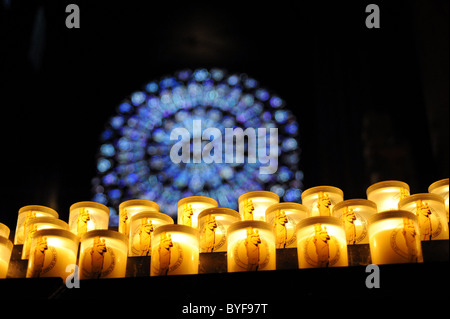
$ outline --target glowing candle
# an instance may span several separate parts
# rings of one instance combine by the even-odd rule
[[[71,273],[66,271],[67,265],[76,265],[78,248],[78,237],[68,230],[58,229],[43,229],[33,233],[31,240],[30,255],[28,261],[28,265],[26,277],[28,278],[37,277],[60,277],[65,280]]]
[[[57,218],[59,217],[58,213],[54,210],[50,208],[45,206],[35,205],[29,205],[23,207],[19,209],[14,241],[14,245],[22,244],[24,243],[25,227],[27,223],[31,218],[38,217],[45,217],[45,216]]]
[[[6,278],[7,273],[10,259],[13,247],[13,243],[8,239],[4,237],[0,237],[0,279],[5,278]]]
[[[72,232],[80,237],[87,232],[92,230],[103,229],[107,229],[109,221],[109,208],[97,202],[86,201],[74,203],[70,208],[69,221],[69,227]]]
[[[298,268],[314,268],[333,267],[348,266],[347,244],[345,232],[342,221],[335,217],[327,216],[316,216],[301,220],[297,225],[296,230],[297,242],[298,264]]]
[[[8,239],[10,234],[10,230],[9,227],[2,223],[0,223],[0,237],[3,237]]]
[[[81,238],[79,268],[81,279],[116,278],[124,278],[126,273],[128,242],[128,238],[124,235],[116,231],[102,229],[86,232]]]
[[[159,227],[154,233],[154,241],[152,245],[152,251],[150,275],[153,276],[198,274],[199,258],[199,254],[198,231],[192,227],[178,224],[172,225],[168,224]]]
[[[349,199],[341,202],[335,205],[332,212],[333,216],[338,218],[343,221],[348,245],[357,244],[368,244],[369,242],[367,222],[368,218],[377,212],[377,207],[374,202],[364,199]]]
[[[229,226],[227,233],[227,238],[228,242],[227,249],[227,272],[251,271],[272,270],[276,270],[276,258],[275,237],[272,226],[268,222],[248,220],[237,222]]]
[[[25,229],[25,237],[22,252],[21,259],[28,259],[30,250],[31,242],[31,238],[34,233],[35,232],[42,229],[60,229],[69,230],[69,227],[67,223],[59,219],[52,217],[37,217],[29,220]]]
[[[133,199],[126,201],[122,202],[119,206],[119,223],[118,228],[119,232],[125,235],[125,236],[129,236],[130,228],[130,223],[132,216],[138,213],[146,211],[150,211],[159,212],[159,205],[153,201],[141,199]]]
[[[407,211],[398,210],[394,211],[387,211],[373,215],[369,218],[368,223],[369,238],[372,263],[377,264],[406,263],[424,262],[423,261],[417,218],[413,213]]]
[[[337,187],[329,186],[316,186],[318,187],[313,187],[306,190],[302,193],[302,201],[303,205],[307,207],[310,211],[310,216],[331,216],[331,212],[334,206],[335,205],[343,200],[343,191]]]
[[[303,219],[308,218],[310,213],[308,208],[305,206],[297,203],[285,202],[286,203],[281,203],[270,206],[266,211],[266,220],[273,228],[276,238],[276,248],[292,248],[297,247],[297,241],[295,233],[296,224]]]
[[[154,231],[160,226],[168,224],[174,224],[173,219],[169,216],[159,212],[149,211],[145,211],[132,215],[130,222],[129,247],[129,256],[150,256],[151,254],[153,235]]]
[[[398,202],[402,199],[410,195],[409,185],[403,182],[399,181],[392,180],[390,181],[384,181],[373,184],[367,188],[366,192],[367,194],[367,199],[368,199],[376,203],[378,212],[393,210],[398,210]]]
[[[272,205],[279,203],[279,196],[273,192],[265,191],[251,191],[253,192],[248,192],[240,196],[238,200],[239,206],[239,211],[242,220],[254,220],[265,221],[265,213],[267,208]]]
[[[214,207],[218,207],[217,201],[211,198],[203,196],[190,196],[182,199],[178,201],[178,224],[183,225],[190,226],[197,229],[198,223],[198,215],[205,209]]]
[[[227,230],[230,225],[241,220],[240,214],[236,211],[228,208],[218,207],[204,209],[198,216],[199,227],[198,225],[200,240],[200,252],[212,252],[227,251]]]
[[[422,193],[409,196],[399,202],[398,206],[399,210],[404,210],[412,212],[417,216],[420,235],[420,239],[423,241],[434,240],[449,239],[449,232],[444,199],[439,195],[431,193]]]
[[[449,179],[447,178],[448,179],[443,179],[435,182],[429,186],[428,191],[435,194],[439,195],[444,198],[447,218],[447,223],[449,220]]]

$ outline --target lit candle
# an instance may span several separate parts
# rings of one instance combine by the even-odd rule
[[[398,203],[401,199],[405,198],[410,195],[410,190],[409,185],[403,182],[399,181],[392,180],[390,181],[384,181],[373,184],[367,188],[366,192],[367,194],[367,199],[372,201],[376,203],[378,212],[393,210],[398,210]]]
[[[31,242],[31,238],[34,233],[35,232],[42,229],[60,229],[69,230],[69,227],[67,223],[59,219],[52,217],[37,217],[29,220],[25,229],[25,237],[22,252],[21,259],[28,259],[30,250]]]
[[[129,236],[130,227],[130,223],[132,216],[138,213],[146,211],[150,211],[159,212],[159,205],[153,201],[141,199],[133,199],[122,202],[119,206],[119,223],[118,228],[119,232],[125,235],[125,236]]]
[[[407,197],[399,202],[398,207],[399,210],[404,210],[412,212],[417,216],[421,241],[434,240],[449,239],[449,232],[444,199],[439,195],[431,193],[419,193]]]
[[[64,280],[72,273],[66,272],[67,265],[76,265],[79,239],[78,241],[78,237],[68,230],[58,229],[43,229],[33,233],[31,240],[30,255],[28,261],[28,266],[26,276],[27,278],[40,277],[60,277]]]
[[[199,258],[199,252],[198,231],[192,227],[183,225],[176,224],[172,225],[169,224],[161,226],[155,230],[153,240],[150,273],[151,276],[198,274]]]
[[[275,193],[267,191],[251,191],[253,192],[248,192],[240,196],[238,200],[239,206],[239,211],[242,220],[254,220],[265,221],[266,214],[266,209],[270,206],[279,203],[280,200],[278,195]]]
[[[374,202],[364,199],[349,199],[341,202],[335,205],[332,212],[333,216],[338,218],[343,221],[348,245],[357,244],[368,244],[369,242],[367,222],[368,218],[377,212],[377,207]]]
[[[0,223],[0,237],[3,237],[8,239],[10,234],[10,230],[9,227],[2,223]]]
[[[129,247],[129,256],[150,256],[151,254],[153,234],[158,227],[168,224],[174,224],[173,219],[169,216],[159,212],[149,211],[145,211],[132,215],[130,222]]]
[[[190,196],[182,199],[178,201],[178,219],[177,217],[178,224],[192,227],[197,229],[198,223],[198,215],[205,209],[214,207],[218,207],[217,201],[211,198],[203,196]]]
[[[297,223],[303,219],[308,218],[310,213],[308,208],[306,206],[296,203],[286,202],[273,205],[266,209],[266,220],[273,228],[276,238],[276,248],[293,248],[297,247],[297,242],[295,234],[295,230]]]
[[[74,203],[70,208],[69,221],[69,227],[72,232],[80,237],[87,232],[92,230],[103,229],[107,229],[109,221],[109,208],[102,204],[96,202],[86,201]]]
[[[445,206],[447,218],[447,223],[449,220],[449,179],[447,178],[448,179],[443,179],[435,182],[429,186],[428,191],[435,194],[439,195],[443,197],[445,202]]]
[[[252,271],[271,270],[276,270],[276,258],[275,237],[272,226],[268,222],[248,220],[237,222],[229,226],[227,233],[227,238],[228,242],[227,249],[227,268],[228,272]]]
[[[343,191],[337,187],[329,186],[316,186],[303,191],[302,196],[302,201],[303,205],[307,207],[310,211],[310,216],[331,216],[331,212],[334,206],[335,205],[343,200]]]
[[[54,210],[50,208],[45,206],[35,205],[29,205],[23,207],[19,209],[14,241],[14,245],[20,245],[24,243],[25,227],[27,223],[31,218],[38,217],[45,217],[45,216],[57,218],[59,217],[58,213]]]
[[[198,225],[200,240],[200,252],[204,253],[207,252],[214,252],[227,251],[227,230],[230,225],[241,220],[240,214],[236,211],[228,208],[220,207],[204,209],[198,216],[199,227]]]
[[[298,265],[299,269],[308,268],[314,268],[333,267],[348,266],[347,244],[345,232],[342,221],[335,217],[327,216],[316,216],[304,219],[298,223],[296,229],[297,243]]]
[[[387,211],[373,215],[368,219],[368,224],[371,258],[373,264],[409,263],[423,262],[417,217],[412,213],[407,211],[398,210],[394,211]]]
[[[124,235],[116,231],[102,229],[86,232],[81,238],[79,267],[80,269],[80,279],[121,278],[125,277],[126,272],[128,243],[128,238]]]
[[[13,247],[13,243],[8,239],[4,237],[0,237],[0,279],[6,278],[7,273],[10,259]]]

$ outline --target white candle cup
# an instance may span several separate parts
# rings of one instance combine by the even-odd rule
[[[276,259],[275,236],[273,228],[269,223],[262,221],[256,221],[249,220],[237,222],[229,226],[227,233],[227,268],[228,272],[257,271],[276,270]]]
[[[41,277],[60,277],[64,280],[72,273],[66,271],[68,265],[76,265],[77,260],[78,244],[79,242],[78,237],[68,230],[58,229],[43,229],[33,233],[31,240],[30,255],[28,260],[28,264],[26,276],[28,278]]]
[[[70,230],[80,238],[84,234],[89,231],[103,229],[107,229],[109,221],[109,208],[102,204],[96,202],[88,201],[74,203],[70,208],[69,221],[69,226]]]
[[[184,225],[175,224],[173,225],[164,225],[155,230],[153,239],[150,272],[151,276],[198,274],[199,260],[199,252],[198,231],[192,227]]]
[[[421,241],[436,240],[442,240],[449,239],[449,231],[444,199],[439,195],[431,193],[419,193],[407,197],[399,202],[398,207],[399,210],[405,210],[413,213],[417,216],[420,236]]]
[[[159,205],[153,201],[141,199],[133,199],[122,202],[119,206],[119,218],[118,231],[126,236],[129,236],[130,228],[130,223],[132,216],[141,212],[148,211],[159,212]]]
[[[205,209],[214,207],[218,207],[217,201],[212,198],[207,197],[203,196],[191,196],[182,199],[178,201],[178,209],[177,224],[182,225],[189,226],[194,228],[198,228],[198,215]]]
[[[69,227],[67,223],[59,219],[52,217],[37,217],[29,220],[25,229],[25,237],[21,257],[21,259],[28,259],[30,251],[32,235],[37,231],[43,229],[60,229],[69,230]]]
[[[200,252],[205,253],[227,251],[227,230],[230,225],[241,220],[240,214],[236,211],[232,209],[221,207],[215,207],[203,210],[198,216],[198,223]]]
[[[373,264],[415,263],[419,262],[423,262],[422,251],[417,218],[413,213],[407,211],[398,210],[394,211],[387,211],[373,215],[369,218],[368,223],[371,258]]]
[[[278,195],[275,193],[267,191],[252,191],[242,194],[238,199],[239,208],[239,212],[241,216],[242,221],[253,220],[266,221],[266,209],[272,205],[279,203],[280,200]]]
[[[132,215],[130,222],[129,245],[129,256],[151,256],[153,236],[154,231],[160,226],[168,224],[174,224],[173,219],[169,216],[159,212],[149,211],[145,211]]]
[[[298,265],[299,269],[310,268],[343,267],[348,266],[347,241],[345,232],[342,221],[335,217],[327,216],[317,216],[304,219],[298,223],[296,229],[297,243]]]
[[[343,200],[344,195],[342,190],[336,187],[330,186],[316,186],[303,191],[302,195],[302,204],[307,207],[310,211],[310,217],[319,216],[331,216],[331,213],[334,206],[335,205]]]
[[[447,218],[447,223],[449,220],[449,179],[447,178],[448,179],[443,179],[435,182],[430,185],[428,189],[429,193],[433,193],[439,195],[444,198]]]
[[[13,247],[13,243],[7,238],[3,237],[0,237],[0,279],[2,279],[6,278],[9,264]]]
[[[367,195],[367,199],[372,201],[376,203],[378,212],[393,210],[398,210],[398,204],[401,199],[405,198],[410,195],[410,189],[408,184],[401,181],[390,180],[388,181],[384,181],[373,184],[367,188],[366,193]]]
[[[128,243],[128,238],[124,235],[116,231],[102,229],[86,232],[81,238],[79,265],[80,279],[123,278],[126,274]]]
[[[285,202],[269,206],[266,211],[266,220],[273,228],[276,238],[276,249],[285,248],[293,248],[297,247],[297,241],[295,231],[297,223],[304,219],[309,217],[310,213],[308,208],[301,204],[289,202]]]
[[[2,237],[8,239],[10,234],[10,230],[9,227],[2,223],[0,223],[0,237]]]
[[[14,245],[22,245],[24,242],[25,231],[25,227],[27,223],[31,218],[40,217],[46,217],[44,216],[58,218],[59,216],[57,212],[51,208],[45,206],[37,205],[29,205],[23,207],[19,209],[18,216],[17,224],[15,232]]]
[[[349,199],[341,202],[335,205],[332,212],[333,216],[338,218],[343,222],[347,240],[347,245],[360,244],[368,244],[369,242],[367,221],[369,217],[377,213],[377,207],[375,203],[369,200],[363,199]]]

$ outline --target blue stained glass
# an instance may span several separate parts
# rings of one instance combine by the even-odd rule
[[[236,85],[239,81],[239,77],[237,75],[233,75],[229,77],[228,80],[228,84],[232,86]]]
[[[158,90],[158,84],[155,83],[155,82],[151,82],[146,85],[146,90],[151,93],[156,93]]]
[[[111,166],[111,162],[108,160],[104,158],[100,158],[97,165],[97,168],[99,172],[104,172],[108,170]]]
[[[185,196],[202,195],[214,198],[218,201],[220,206],[237,209],[237,198],[244,193],[253,190],[272,190],[285,200],[296,201],[300,199],[303,174],[297,167],[299,159],[299,149],[297,141],[298,125],[291,112],[284,108],[285,104],[280,97],[271,95],[268,90],[259,87],[259,82],[243,74],[228,74],[225,70],[217,69],[181,70],[173,75],[149,82],[144,86],[144,90],[134,92],[123,102],[117,107],[117,114],[109,119],[109,124],[102,133],[97,164],[98,176],[92,180],[94,194],[92,199],[111,207],[110,225],[118,225],[117,207],[120,202],[134,198],[143,198],[155,201],[160,205],[161,211],[176,218],[177,201]],[[269,164],[258,162],[249,164],[246,158],[244,163],[192,163],[193,156],[191,152],[189,163],[173,163],[169,156],[172,147],[176,141],[170,141],[170,131],[176,127],[186,128],[193,137],[193,120],[202,120],[202,131],[209,127],[218,128],[224,136],[225,128],[278,128],[279,167],[275,174],[260,174],[259,169]],[[225,158],[224,145],[222,145],[222,162]],[[203,148],[209,141],[202,140],[201,144]],[[266,145],[266,154],[269,154],[269,145]],[[189,146],[192,153],[192,139]],[[198,139],[202,136],[199,131]]]
[[[275,118],[278,123],[282,123],[281,124],[286,122],[289,116],[289,112],[285,110],[279,110],[275,112]]]
[[[255,93],[256,97],[260,100],[262,101],[266,101],[268,100],[270,96],[268,92],[266,90],[262,89],[258,89]]]
[[[275,108],[278,108],[282,106],[283,101],[278,97],[275,96],[270,99],[270,105]]]
[[[113,145],[109,144],[102,144],[100,148],[100,153],[101,151],[102,155],[109,157],[113,156],[115,153],[115,149]]]
[[[296,134],[298,130],[298,124],[296,123],[292,123],[287,125],[286,124],[285,129],[286,133],[292,134]]]
[[[132,110],[132,106],[128,103],[123,103],[119,105],[119,111],[123,113],[127,113],[131,111]]]
[[[132,94],[131,97],[132,104],[136,106],[141,104],[145,101],[146,97],[145,93],[143,92],[136,92]]]
[[[301,199],[301,190],[297,188],[291,188],[287,190],[285,194],[284,199],[287,202],[299,202]]]

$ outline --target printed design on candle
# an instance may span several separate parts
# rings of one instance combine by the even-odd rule
[[[442,230],[442,225],[440,219],[439,214],[435,213],[433,209],[429,205],[427,202],[423,202],[421,199],[415,202],[416,207],[415,214],[417,215],[419,227],[420,237],[422,241],[426,241],[430,240],[434,237],[439,236]]]
[[[322,226],[321,224],[314,224],[314,232],[305,242],[304,253],[304,257],[307,263],[315,267],[331,267],[339,261],[340,257],[340,252],[339,245],[337,239],[333,236],[329,236],[326,226]]]
[[[80,208],[79,211],[79,213],[76,220],[77,228],[77,234],[80,236],[86,233],[87,231],[87,225],[91,218],[88,210],[84,208]]]
[[[28,211],[30,212],[27,212],[25,220],[23,226],[23,231],[21,235],[21,239],[23,243],[24,237],[25,239],[26,230],[28,226],[28,224],[31,219],[36,217],[36,212],[32,211]]]
[[[319,212],[319,216],[330,216],[330,208],[331,204],[332,204],[328,194],[321,191],[318,193],[318,197],[317,206]]]
[[[419,262],[419,252],[417,247],[418,243],[416,237],[417,235],[413,221],[407,218],[404,218],[402,223],[397,226],[391,233],[390,239],[390,243],[393,250],[400,256],[408,261],[408,262],[415,263]]]
[[[264,269],[268,263],[270,259],[269,251],[267,247],[267,243],[263,240],[260,237],[258,230],[248,227],[246,231],[248,236],[244,239],[238,241],[234,248],[233,254],[236,264],[244,270],[249,271],[255,271]]]
[[[200,240],[200,244],[201,252],[213,252],[219,249],[225,244],[226,240],[226,231],[224,226],[218,221],[216,219],[214,215],[207,215],[201,232]],[[220,234],[216,233],[216,229],[220,229]]]
[[[120,232],[126,236],[128,236],[128,226],[127,228],[128,212],[126,207],[119,212],[119,232]]]
[[[293,218],[286,214],[284,210],[276,210],[275,213],[268,217],[267,222],[273,226],[274,231],[276,238],[276,248],[284,248],[288,247],[298,240],[295,233],[296,222]],[[292,225],[289,229],[286,224]]]
[[[151,237],[154,230],[154,226],[152,220],[149,218],[142,218],[140,227],[136,228],[135,234],[133,234],[132,247],[132,251],[134,255],[139,256],[150,256],[151,254],[152,242]]]
[[[289,222],[284,210],[277,210],[275,213],[274,225],[274,229],[276,237],[276,248],[285,248],[287,244],[287,234],[286,223],[288,223]]]
[[[54,268],[57,258],[57,254],[55,248],[48,245],[47,237],[38,237],[36,240],[36,245],[31,258],[33,258],[32,263],[31,273],[31,277],[39,277]]]
[[[347,244],[355,244],[356,242],[356,231],[355,222],[357,219],[356,214],[352,208],[346,207],[344,208],[343,217],[345,233],[346,233]]]
[[[107,276],[114,270],[115,266],[115,254],[113,250],[107,247],[105,239],[102,239],[98,236],[94,238],[92,247],[85,250],[83,261],[82,269],[83,273],[83,277],[88,278],[96,279]]]
[[[178,268],[182,264],[183,260],[183,252],[181,246],[177,243],[172,241],[172,237],[170,233],[163,232],[160,236],[160,242],[156,251],[158,256],[152,256],[152,260],[154,258],[158,261],[157,263],[151,262],[155,273],[159,276],[166,276],[170,272],[172,272]]]
[[[255,209],[255,207],[253,202],[251,199],[248,199],[244,200],[244,219],[242,220],[253,220],[253,212]]]
[[[183,204],[182,213],[182,224],[188,226],[192,227],[192,218],[194,211],[193,213],[192,205],[190,204]]]

